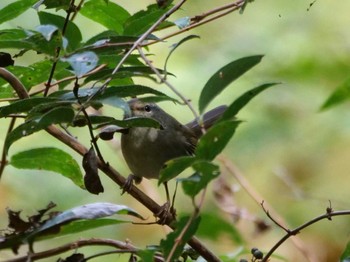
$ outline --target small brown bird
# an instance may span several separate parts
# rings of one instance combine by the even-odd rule
[[[183,125],[170,115],[168,114],[154,103],[149,103],[143,102],[137,99],[131,99],[129,103],[131,115],[125,115],[125,118],[136,117],[142,117],[151,118],[159,122],[161,126],[161,129],[146,127],[135,127],[131,128],[121,136],[121,149],[126,162],[131,170],[132,174],[128,179],[124,189],[126,189],[131,186],[133,179],[137,183],[141,182],[142,178],[155,179],[159,178],[160,171],[168,160],[178,157],[189,155],[193,155],[198,141],[202,134],[202,130],[197,120],[194,120],[187,124]],[[203,125],[205,129],[210,128],[217,119],[220,118],[227,106],[220,106],[205,114],[203,118]],[[169,195],[167,185],[165,182],[168,203],[169,201]]]

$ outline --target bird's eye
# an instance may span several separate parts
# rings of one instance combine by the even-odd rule
[[[151,111],[151,107],[148,105],[147,104],[144,108],[144,109],[146,112],[150,112]]]

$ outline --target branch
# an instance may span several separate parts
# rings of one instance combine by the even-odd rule
[[[261,262],[265,262],[268,261],[269,257],[274,253],[277,248],[283,244],[286,240],[292,236],[294,236],[304,229],[321,220],[326,219],[331,220],[331,218],[335,216],[350,215],[350,210],[338,211],[334,211],[330,208],[327,208],[327,209],[326,213],[315,218],[311,220],[292,230],[287,230],[287,231],[286,235],[281,238],[270,250],[264,257]]]
[[[94,238],[90,239],[83,239],[73,242],[51,249],[42,252],[32,253],[25,256],[20,257],[4,261],[5,262],[20,262],[33,261],[42,259],[54,256],[65,252],[70,250],[74,250],[81,247],[88,246],[109,246],[131,253],[136,253],[139,249],[135,247],[129,243],[124,242],[110,239],[99,239]]]

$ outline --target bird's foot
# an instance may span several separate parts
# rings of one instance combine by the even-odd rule
[[[157,223],[161,225],[162,225],[166,224],[170,219],[170,221],[175,220],[176,216],[176,211],[173,205],[172,206],[168,200],[161,208],[160,211],[154,216],[158,217]]]
[[[121,188],[122,189],[122,193],[121,193],[122,195],[126,192],[130,191],[133,185],[134,180],[136,184],[138,184],[142,181],[142,177],[139,177],[132,174],[130,174],[127,178],[124,184]]]

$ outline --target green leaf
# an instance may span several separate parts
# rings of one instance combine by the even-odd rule
[[[96,22],[101,24],[107,28],[116,32],[120,35],[123,31],[123,25],[126,20],[131,16],[125,9],[118,5],[112,2],[105,3],[105,1],[101,0],[93,0],[85,3],[80,11],[81,14],[90,19]]]
[[[51,57],[55,57],[56,55],[56,49],[59,47],[63,49],[65,49],[66,45],[65,46],[66,42],[63,37],[61,31],[57,30],[53,33],[50,39],[50,41],[47,40],[43,34],[39,31],[32,30],[28,30],[27,32],[28,36],[25,40],[25,42],[27,42],[31,44],[31,49],[38,52],[38,53],[42,53],[50,55]]]
[[[252,56],[241,58],[230,63],[226,65],[217,71],[208,81],[205,85],[200,95],[199,102],[199,109],[200,113],[203,113],[205,109],[211,101],[227,87],[230,83],[234,81],[250,69],[260,62],[263,56],[261,55],[255,55],[257,56]]]
[[[350,242],[348,242],[345,249],[342,254],[340,260],[340,262],[350,262]]]
[[[169,10],[169,7],[163,9],[159,8],[157,4],[153,4],[149,6],[148,5],[147,10],[143,10],[136,13],[129,18],[128,18],[124,24],[124,35],[134,36],[138,36],[146,32],[159,18]]]
[[[7,29],[3,30],[0,30],[0,48],[9,48],[14,49],[12,48],[21,49],[30,49],[32,46],[32,44],[24,40],[27,36],[25,30],[21,29]]]
[[[90,51],[86,51],[86,52],[75,54],[66,58],[62,58],[60,59],[64,62],[68,62],[71,66],[73,68],[74,72],[77,77],[80,77],[92,70],[97,66],[98,61],[98,57],[95,53]]]
[[[30,8],[31,8],[34,3],[38,1],[36,0],[20,0],[15,2],[14,2],[0,9],[0,24],[13,19],[20,15]]]
[[[131,117],[123,120],[119,120],[115,119],[103,125],[115,125],[126,128],[137,127],[146,127],[161,128],[161,125],[155,120],[150,118],[142,117]]]
[[[9,148],[13,143],[21,138],[29,135],[39,131],[46,128],[52,124],[65,123],[69,123],[73,120],[74,116],[74,112],[72,108],[68,107],[59,107],[53,109],[46,113],[42,115],[29,120],[15,128],[6,138],[4,147],[6,152],[8,152]]]
[[[133,97],[145,94],[152,94],[157,96],[166,97],[168,96],[161,92],[146,86],[140,85],[128,85],[126,86],[112,86],[107,88],[104,93],[96,96],[96,100],[101,100],[112,97],[118,97],[122,98],[129,97]]]
[[[119,69],[118,72],[112,75],[113,69],[109,68],[104,69],[97,72],[91,75],[86,78],[85,82],[88,82],[96,80],[103,80],[109,78],[115,79],[116,78],[120,78],[141,77],[145,77],[154,80],[154,78],[149,76],[155,74],[155,73],[151,68],[144,66],[127,66],[129,67],[124,67]],[[156,69],[162,74],[165,74],[166,72],[160,69]],[[174,75],[170,73],[169,73],[167,74]]]
[[[137,252],[137,256],[141,259],[142,262],[153,262],[155,261],[154,256],[156,252],[156,250],[148,249],[144,249],[146,250],[141,250]]]
[[[237,244],[242,245],[244,244],[244,240],[241,234],[236,228],[234,223],[230,223],[219,215],[214,212],[210,213],[201,213],[201,223],[196,234],[198,236],[207,238],[214,241],[219,241],[223,235],[227,235]]]
[[[183,189],[185,193],[189,196],[193,198],[194,197],[209,184],[209,182],[218,177],[220,173],[219,168],[218,166],[211,163],[212,162],[201,161],[193,164],[192,166],[195,171],[193,175],[188,178],[183,179],[179,179],[179,180],[182,184]]]
[[[335,91],[331,94],[322,106],[321,109],[322,110],[328,109],[334,106],[341,104],[350,99],[350,78],[347,78],[342,84],[337,87]]]
[[[36,106],[37,106],[44,103],[50,103],[56,101],[56,99],[49,98],[45,97],[34,97],[30,98],[24,99],[17,101],[16,101],[6,106],[0,107],[0,118],[5,117],[11,114],[17,114],[30,111],[31,110]]]
[[[110,219],[100,218],[102,219],[88,220],[77,220],[65,225],[62,225],[58,234],[55,235],[55,237],[60,237],[65,236],[70,234],[74,234],[82,232],[89,230],[98,228],[106,226],[115,225],[123,223],[127,223],[128,221],[117,219]],[[45,235],[39,237],[38,236],[38,240],[48,239],[52,237],[51,236]]]
[[[221,121],[232,119],[245,105],[249,103],[251,99],[252,99],[261,92],[272,86],[279,84],[280,83],[267,83],[259,86],[246,92],[235,100],[226,110],[220,120]]]
[[[75,159],[69,154],[59,149],[55,148],[38,148],[24,151],[23,151],[12,156],[10,162],[11,165],[17,168],[22,169],[44,170],[51,171],[58,173],[68,178],[74,182],[78,186],[82,188],[84,187],[81,170]]]
[[[13,66],[7,67],[8,70],[15,75],[18,76],[21,81],[28,91],[31,87],[44,82],[48,79],[49,74],[50,70],[50,62],[46,60],[47,61],[42,61],[31,65],[27,67],[17,66]]]
[[[158,182],[158,186],[159,185],[175,177],[189,167],[196,161],[196,157],[187,156],[183,156],[185,157],[181,157],[173,159],[172,159],[166,162],[166,167],[161,170]]]
[[[210,161],[214,159],[225,147],[233,135],[236,129],[240,123],[240,121],[225,121],[216,124],[209,129],[201,138],[198,143],[195,154],[198,159],[208,160]]]
[[[44,224],[30,234],[28,238],[31,238],[40,233],[51,228],[62,225],[69,222],[77,220],[87,219],[91,220],[110,216],[115,214],[124,215],[130,215],[138,218],[143,219],[142,216],[132,209],[124,205],[118,205],[110,203],[91,203],[93,204],[88,204],[70,209],[63,212],[45,222]]]
[[[69,20],[68,22],[64,36],[64,37],[68,39],[68,49],[69,51],[73,51],[79,47],[81,43],[82,39],[82,35],[80,31],[79,27]],[[62,32],[65,22],[65,18],[62,17],[51,13],[43,12],[39,12],[38,14],[41,26],[42,25],[53,25],[57,26]]]
[[[164,257],[167,261],[177,261],[177,258],[182,254],[184,247],[188,241],[195,233],[199,225],[200,221],[200,217],[193,219],[188,227],[186,227],[190,217],[186,216],[180,218],[176,225],[176,229],[172,232],[168,234],[166,239],[161,239],[160,245],[163,251]],[[185,234],[182,232],[186,226]],[[179,241],[180,233],[181,235],[181,241]],[[175,243],[178,244],[175,249]],[[173,253],[169,258],[171,252]]]

